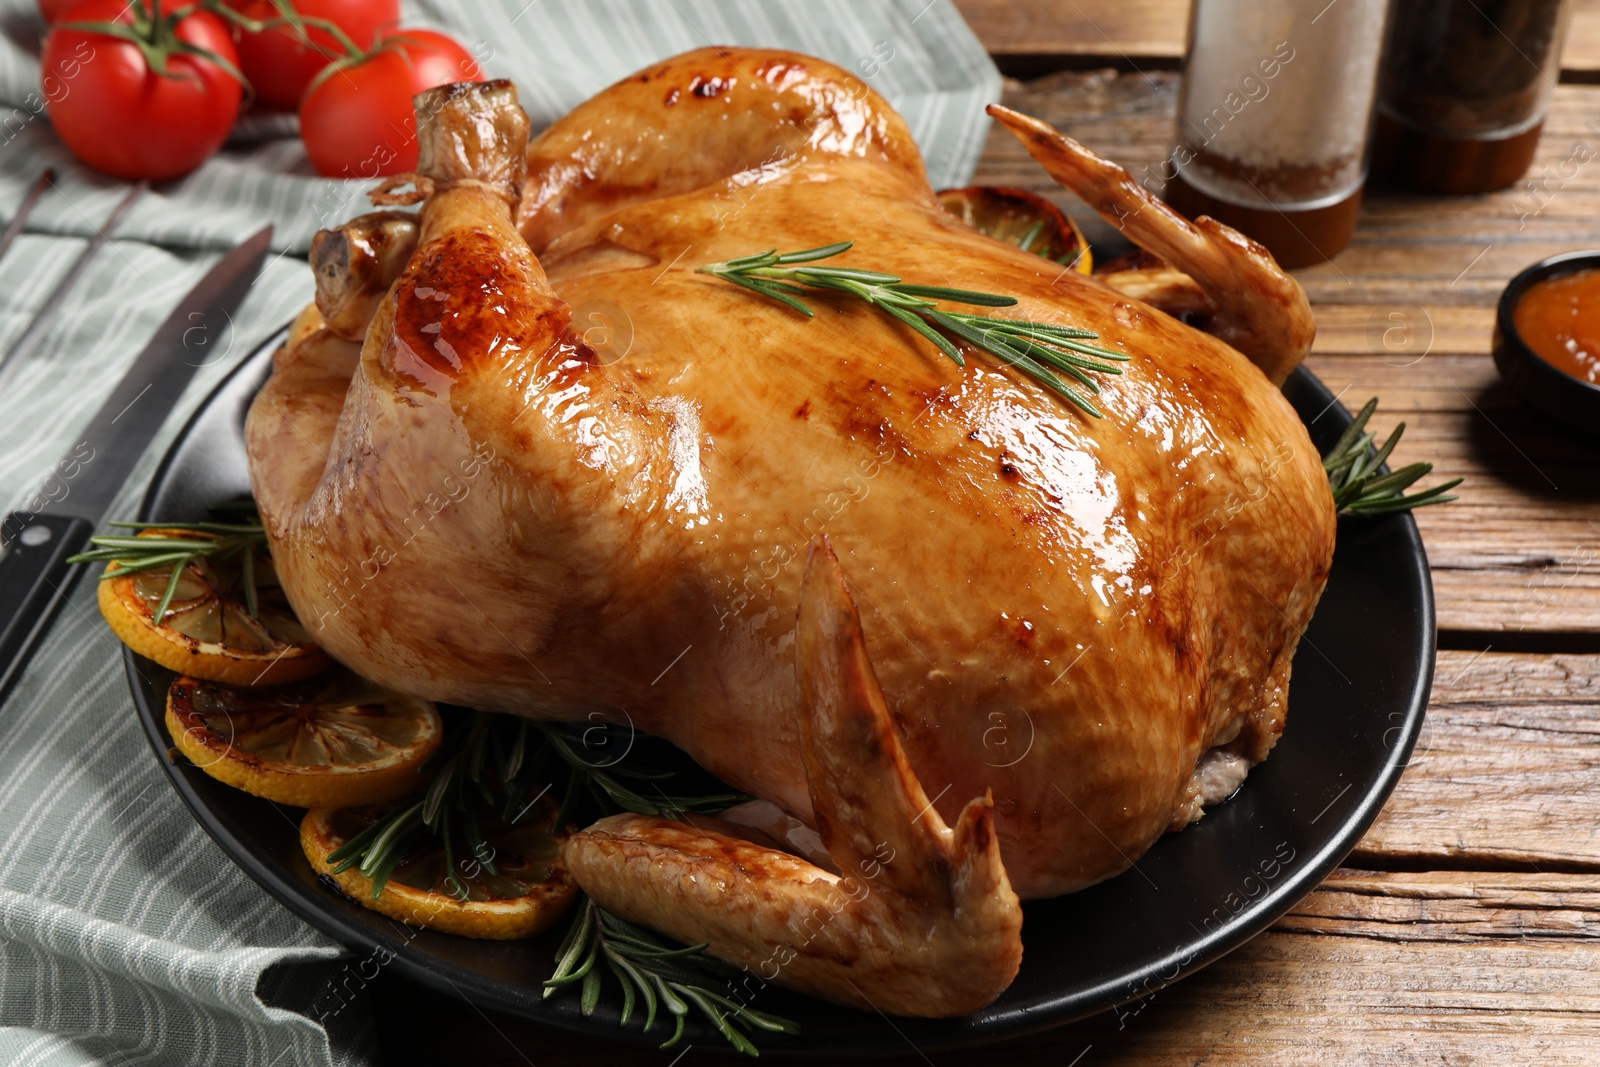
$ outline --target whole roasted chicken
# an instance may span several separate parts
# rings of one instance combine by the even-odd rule
[[[299,319],[248,419],[252,481],[284,590],[327,651],[363,675],[418,696],[549,720],[614,720],[669,739],[722,779],[762,799],[712,820],[607,817],[573,838],[566,858],[580,885],[604,907],[710,950],[759,976],[840,1002],[910,1015],[957,1016],[987,1004],[1012,980],[1021,959],[1021,899],[1064,894],[1109,877],[1234,788],[1283,730],[1292,656],[1331,566],[1335,513],[1317,452],[1277,386],[1306,353],[1313,331],[1305,295],[1259,247],[1211,220],[1184,221],[1110,165],[1039,121],[992,107],[1045,169],[1168,265],[1120,277],[1124,292],[974,231],[938,205],[904,123],[870,88],[829,63],[785,52],[710,48],[671,59],[605,90],[531,141],[510,83],[449,86],[418,97],[420,170],[374,194],[381,205],[421,201],[420,212],[380,211],[317,237],[318,302]],[[994,314],[1084,328],[1130,359],[1095,398],[1099,419],[968,344],[959,367],[905,323],[846,295],[810,297],[811,318],[695,268],[763,251],[804,249],[853,241],[838,265],[893,272],[911,283],[1011,294],[1019,303]],[[1158,309],[1171,293],[1204,310],[1205,333]]]

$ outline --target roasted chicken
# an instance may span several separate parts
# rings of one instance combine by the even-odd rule
[[[567,862],[595,900],[777,981],[844,1003],[909,1014],[959,1015],[989,1003],[1013,977],[1021,955],[1019,899],[1065,894],[1111,876],[1232,790],[1283,730],[1291,662],[1331,564],[1335,513],[1316,449],[1277,386],[1308,350],[1313,329],[1305,296],[1259,247],[1213,221],[1186,222],[1106,162],[1037,120],[992,108],[1050,173],[1169,264],[1157,291],[1204,299],[1211,336],[1098,281],[976,232],[940,208],[903,121],[871,89],[829,63],[785,52],[710,48],[670,59],[601,93],[531,141],[511,84],[455,85],[418,97],[420,170],[379,190],[379,204],[421,203],[416,217],[380,211],[317,239],[318,308],[306,311],[248,416],[252,481],[284,589],[323,647],[354,670],[413,695],[550,720],[609,719],[670,739],[726,782],[763,799],[712,821],[609,817],[574,838]],[[694,268],[769,249],[796,250],[849,240],[839,265],[893,272],[912,282],[1014,295],[1019,303],[996,314],[1087,328],[1132,360],[1101,382],[1097,419],[975,349],[959,368],[908,327],[855,299],[817,296],[812,319]]]

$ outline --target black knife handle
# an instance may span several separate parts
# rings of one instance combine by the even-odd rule
[[[68,558],[85,549],[94,527],[81,518],[22,512],[15,512],[6,517],[0,537],[0,607],[0,703],[3,703],[84,567],[67,563]]]

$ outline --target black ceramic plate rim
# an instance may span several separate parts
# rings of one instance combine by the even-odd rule
[[[1396,738],[1392,756],[1317,850],[1225,922],[1140,968],[1114,972],[1095,985],[1076,987],[1057,997],[988,1009],[976,1017],[930,1024],[940,1030],[911,1045],[917,1051],[941,1051],[1027,1035],[1143,1000],[1249,942],[1312,890],[1348,855],[1377,816],[1409,760],[1421,728],[1431,686],[1436,648],[1435,610],[1425,552],[1414,519],[1405,513],[1401,519],[1409,561],[1421,577],[1420,625],[1425,636],[1418,670],[1413,676],[1402,719],[1388,729]],[[379,937],[299,881],[288,879],[255,852],[200,795],[171,751],[164,724],[164,708],[153,707],[141,669],[152,664],[123,647],[125,671],[144,732],[165,773],[200,825],[234,863],[294,914],[348,948],[371,954],[382,952],[396,971],[445,995],[580,1036],[642,1047],[657,1047],[666,1035],[659,1027],[647,1035],[635,1025],[622,1028],[601,1017],[586,1018],[577,1013],[571,996],[543,1003],[534,989],[509,985],[469,968],[407,949],[409,939]],[[211,392],[172,441],[141,504],[138,521],[150,521],[185,442],[216,401],[287,336],[284,327],[251,352]],[[844,1052],[869,1055],[906,1052],[909,1041],[895,1025],[887,1025],[880,1040],[854,1040],[837,1048],[787,1047],[774,1035],[756,1035],[763,1057],[815,1059]],[[703,1053],[732,1052],[713,1031],[691,1021],[681,1045],[692,1044]],[[1301,369],[1301,383],[1347,424],[1350,414],[1316,378]],[[280,806],[273,805],[292,826],[299,822]],[[1350,532],[1341,519],[1341,539]]]

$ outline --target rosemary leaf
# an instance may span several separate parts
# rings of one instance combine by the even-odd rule
[[[1097,418],[1104,417],[1092,402],[1062,381],[1051,371],[998,336],[985,336],[968,323],[942,312],[930,310],[928,314],[933,321],[965,340],[993,354],[1004,362],[1025,372],[1070,401],[1092,416]]]
[[[163,594],[153,614],[154,623],[158,626],[162,624],[167,616],[171,603],[175,597],[177,589],[187,565],[186,563],[172,566],[170,576],[164,588]]]
[[[374,822],[328,855],[327,860],[338,865],[333,873],[340,873],[359,862],[362,854],[369,843],[383,831],[385,824],[383,820]]]
[[[810,284],[828,281],[856,282],[871,285],[895,285],[901,281],[897,276],[880,272],[846,268],[801,268],[793,272],[794,276]],[[906,288],[896,285],[896,291],[905,292]]]
[[[1018,301],[1013,297],[947,287],[914,285],[901,283],[895,286],[897,292],[926,298],[947,300],[976,306],[1007,307],[1016,305]]]
[[[585,1017],[592,1015],[598,1004],[601,991],[601,970],[591,967],[583,979],[580,997],[580,1011]]]
[[[965,366],[965,361],[958,348],[931,327],[921,318],[902,308],[891,305],[885,305],[884,310],[910,327],[926,338],[936,346],[958,366]]]
[[[807,250],[779,255],[774,249],[770,254],[773,258],[773,263],[788,264],[813,261],[820,259],[830,258],[852,248],[852,242],[844,241]]]
[[[645,1002],[646,1014],[643,1030],[648,1033],[653,1027],[658,1009],[658,999],[655,993],[654,985],[636,966],[614,950],[608,948],[607,952],[615,970],[626,976],[633,987],[637,989],[640,997]],[[626,1025],[627,1017],[621,1021]]]
[[[109,521],[106,525],[117,528],[140,529],[181,530],[226,534],[233,533],[253,535],[263,532],[260,523],[230,524],[207,522],[166,522],[156,523],[125,521]],[[210,510],[217,511],[222,510],[228,505],[216,505]],[[254,513],[254,504],[250,503],[248,508]]]
[[[1033,251],[1033,245],[1043,229],[1045,221],[1042,217],[1035,220],[1029,228],[1017,242],[1019,248],[1024,251],[1029,252]]]
[[[122,562],[115,554],[100,557],[93,553],[86,553],[75,559],[79,562],[90,562],[101,561],[118,563],[117,569],[108,568],[100,577],[100,581],[156,569],[176,563],[187,563],[191,557],[186,553],[174,553],[143,558],[137,563]]]
[[[518,778],[525,761],[528,735],[528,725],[526,721],[519,721],[515,738],[505,760],[500,766],[500,771],[503,781],[510,781]]]
[[[246,608],[251,617],[259,619],[259,596],[255,573],[254,559],[255,553],[247,548],[243,552],[241,558],[241,577],[245,596]]]
[[[456,900],[465,902],[470,896],[465,883],[459,878],[453,845],[451,810],[446,809],[441,815],[438,831],[444,853],[445,887]]]
[[[764,285],[741,275],[731,274],[725,278],[735,284],[760,294],[780,301],[807,316],[812,318],[813,314],[810,308],[792,296],[772,285]]]
[[[755,1046],[729,1022],[729,1016],[715,1006],[703,992],[694,987],[674,984],[674,989],[683,994],[685,998],[699,1008],[704,1016],[711,1021],[728,1042],[737,1050],[745,1055],[754,1056],[758,1055]]]

